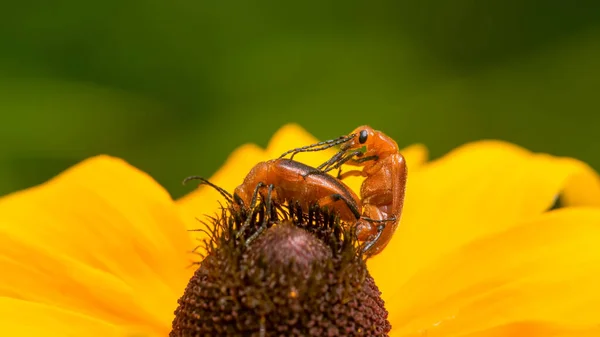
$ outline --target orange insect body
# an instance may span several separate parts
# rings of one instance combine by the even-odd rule
[[[253,203],[254,192],[259,184],[265,185],[259,189],[262,196],[266,197],[266,186],[273,185],[271,198],[280,202],[298,202],[304,210],[316,203],[321,207],[326,207],[336,211],[342,220],[354,223],[360,216],[361,203],[359,198],[349,187],[339,180],[310,166],[288,159],[275,159],[259,163],[252,168],[241,185],[236,188],[233,195],[234,200],[239,206],[247,208]]]
[[[372,245],[367,247],[368,255],[375,255],[382,251],[389,242],[399,223],[404,202],[407,173],[407,169],[404,157],[400,154],[398,144],[387,135],[368,126],[360,126],[351,133],[352,139],[341,146],[341,151],[347,151],[360,149],[364,147],[365,151],[361,154],[357,154],[351,159],[344,162],[348,165],[362,167],[362,170],[353,170],[338,175],[339,180],[351,176],[364,176],[365,178],[361,186],[361,199],[363,206],[363,218],[374,220],[360,219],[357,228],[357,236],[360,241],[372,241]],[[378,221],[383,225],[377,225]]]

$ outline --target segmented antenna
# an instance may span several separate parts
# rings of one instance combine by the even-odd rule
[[[303,152],[311,152],[324,150],[352,140],[355,134],[349,134],[351,135],[346,135],[339,137],[335,139],[324,141],[294,149],[288,151],[282,154],[279,158],[282,158],[291,153],[292,154],[290,158],[291,160],[297,154]]]
[[[226,199],[228,203],[232,204],[233,202],[233,196],[228,192],[222,188],[212,183],[206,179],[202,177],[198,176],[192,176],[185,178],[182,183],[184,185],[188,182],[192,180],[198,180],[200,181],[200,185],[204,184],[209,186],[213,188],[218,192]]]

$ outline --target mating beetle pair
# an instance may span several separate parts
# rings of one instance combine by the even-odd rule
[[[191,177],[187,179],[199,179],[215,188],[228,199],[233,206],[239,209],[254,209],[258,192],[269,202],[274,199],[280,202],[298,202],[305,209],[315,204],[334,210],[346,222],[356,223],[356,234],[359,241],[364,242],[363,253],[372,256],[382,251],[389,242],[399,222],[403,205],[407,173],[406,163],[395,141],[386,135],[367,126],[361,126],[346,136],[294,149],[282,154],[280,158],[259,163],[251,169],[241,185],[236,188],[233,195],[199,177]],[[294,161],[292,157],[301,152],[310,152],[323,150],[340,144],[340,151],[331,158],[316,168]],[[361,186],[360,199],[342,180],[350,176],[359,176],[366,177]],[[363,168],[342,173],[340,168],[343,164]],[[336,168],[340,170],[336,178],[326,173]],[[262,226],[249,240],[257,236],[266,226]],[[290,159],[283,158],[291,153]]]

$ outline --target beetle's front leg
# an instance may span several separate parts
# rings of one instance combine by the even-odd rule
[[[342,172],[341,168],[340,168],[337,175],[337,179],[342,180],[348,177],[355,176],[366,176],[366,172],[365,174],[362,170],[353,170],[342,173]]]

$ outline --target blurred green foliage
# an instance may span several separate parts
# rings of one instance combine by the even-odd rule
[[[321,1],[289,2],[108,0],[98,1],[59,0],[51,2],[34,0],[25,2],[5,2],[0,8],[0,195],[40,183],[82,159],[101,153],[119,156],[152,175],[176,197],[190,190],[179,185],[183,177],[194,174],[210,176],[236,147],[250,141],[264,146],[276,129],[287,122],[298,122],[321,139],[337,137],[362,124],[369,124],[393,136],[402,145],[424,142],[435,157],[467,141],[485,138],[506,139],[534,150],[578,157],[600,169],[598,127],[600,123],[600,3],[589,1],[438,1]]]

